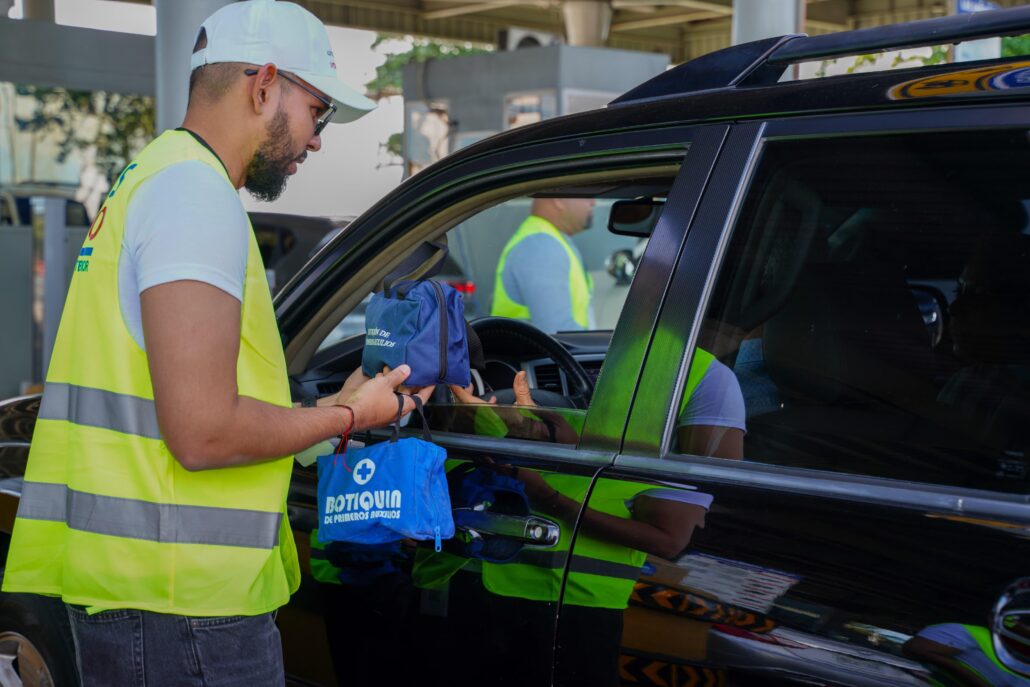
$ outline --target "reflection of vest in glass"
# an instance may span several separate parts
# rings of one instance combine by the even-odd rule
[[[578,606],[618,609],[624,609],[647,556],[644,552],[618,544],[608,543],[587,535],[581,531],[571,558],[563,603]],[[544,549],[523,549],[513,563],[501,564],[483,563],[483,583],[488,590],[499,595],[548,602],[558,601],[563,570],[570,548],[571,526],[562,526],[559,542],[555,547]],[[651,489],[652,485],[603,479],[597,482],[588,504],[592,510],[625,519],[633,518],[628,506],[638,494]],[[580,503],[584,501],[590,482],[590,478],[546,473],[542,476],[548,484],[565,496]],[[697,349],[692,361],[684,394],[684,408],[715,358],[708,352]]]
[[[984,627],[971,625],[962,625],[976,646],[964,648],[954,659],[981,678],[985,684],[1004,686],[1013,685],[1027,685],[1026,679],[1006,667],[998,658],[994,648],[990,631]]]
[[[340,570],[329,562],[325,547],[318,537],[318,531],[317,527],[310,534],[309,538],[310,548],[310,559],[309,559],[311,574],[316,581],[329,584],[342,584],[339,578]]]
[[[496,271],[491,315],[526,320],[531,320],[531,314],[528,307],[515,301],[505,290],[503,276],[508,255],[521,241],[535,234],[546,234],[559,242],[567,253],[570,265],[568,280],[573,319],[584,329],[589,328],[589,309],[593,285],[590,276],[585,270],[579,256],[569,243],[567,238],[547,220],[531,214],[521,225],[502,250]]]
[[[66,602],[102,608],[129,608],[188,615],[256,615],[284,605],[300,583],[297,556],[285,509],[293,457],[239,467],[191,472],[183,468],[163,442],[158,424],[147,357],[129,333],[118,306],[118,268],[127,206],[138,184],[170,165],[193,159],[210,166],[233,188],[219,160],[186,131],[168,131],[148,145],[116,181],[82,248],[59,328],[33,439],[3,582],[3,590],[62,596]],[[237,379],[239,394],[284,407],[291,406],[285,360],[259,250],[251,230],[243,297]]]

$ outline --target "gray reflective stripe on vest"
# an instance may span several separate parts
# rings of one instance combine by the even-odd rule
[[[519,552],[514,560],[507,564],[501,564],[499,565],[522,564],[541,568],[554,569],[564,567],[567,556],[567,551],[552,551],[523,548]]]
[[[642,567],[581,556],[573,555],[570,567],[570,572],[598,575],[612,578],[636,580],[640,577]],[[559,569],[563,567],[567,556],[565,551],[551,551],[527,549],[522,549],[511,564],[519,564],[548,569]]]
[[[570,567],[570,572],[590,574],[613,578],[632,580],[636,580],[641,576],[642,567],[574,555]]]
[[[17,518],[63,522],[71,529],[99,534],[165,543],[200,544],[270,549],[278,545],[281,513],[212,507],[162,504],[133,499],[97,495],[70,489],[66,485],[25,481],[23,485]]]
[[[126,434],[136,435],[147,438],[161,439],[154,400],[94,388],[61,383],[46,383],[38,415],[40,419],[69,421],[75,424],[109,429]]]

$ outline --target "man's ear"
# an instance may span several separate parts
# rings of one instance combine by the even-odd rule
[[[258,69],[257,73],[252,79],[249,90],[249,94],[255,114],[259,115],[263,113],[266,107],[268,107],[272,97],[272,90],[276,80],[277,72],[276,64],[268,63]]]

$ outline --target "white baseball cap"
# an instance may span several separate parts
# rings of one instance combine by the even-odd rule
[[[191,70],[207,64],[227,62],[237,62],[260,65],[271,63],[281,70],[297,76],[329,96],[338,109],[331,122],[343,123],[355,120],[375,108],[375,103],[341,81],[337,74],[335,60],[325,27],[317,17],[297,4],[272,0],[246,0],[229,4],[219,9],[203,22],[202,29],[206,34],[206,46],[192,54]]]

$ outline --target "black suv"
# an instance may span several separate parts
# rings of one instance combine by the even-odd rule
[[[277,311],[296,395],[333,392],[359,363],[364,338],[327,339],[341,321],[424,241],[445,238],[454,252],[475,239],[476,269],[492,276],[500,251],[518,223],[503,219],[541,198],[591,198],[632,254],[648,240],[627,287],[602,271],[613,242],[592,252],[601,228],[574,237],[594,281],[594,330],[546,333],[525,322],[489,317],[472,321],[486,355],[475,376],[475,394],[498,404],[461,404],[440,388],[425,421],[448,452],[459,534],[439,552],[412,541],[374,550],[310,543],[316,518],[314,467],[296,467],[289,504],[304,569],[318,568],[279,616],[289,674],[297,684],[598,685],[1012,685],[1030,678],[1030,61],[1009,59],[780,83],[793,63],[1030,31],[1030,7],[822,36],[769,39],[710,54],[662,74],[599,110],[513,130],[458,152],[404,182],[323,249],[277,296]],[[71,674],[59,605],[9,594],[0,599],[0,646],[24,667],[45,664],[57,679]],[[38,398],[0,407],[4,526],[10,526]],[[517,372],[527,371],[537,407],[513,407],[511,389]],[[461,501],[462,488],[473,473],[506,497]],[[487,304],[493,279],[475,279]]]

